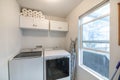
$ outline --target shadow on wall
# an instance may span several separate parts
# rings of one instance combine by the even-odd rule
[[[22,48],[32,48],[36,46],[37,45],[42,45],[44,47],[58,47],[64,49],[65,49],[66,37],[66,33],[64,32],[54,31],[40,30],[25,29],[23,30],[22,31]]]
[[[39,37],[39,36],[43,37],[47,37],[48,35],[48,31],[35,30],[29,29],[23,29],[22,31],[22,35],[25,36],[26,36]]]
[[[53,31],[51,31],[50,33],[49,31],[50,37],[66,37],[66,34],[67,32]]]
[[[68,32],[55,31],[51,31],[43,30],[34,30],[30,29],[32,30],[28,29],[24,29],[23,31],[22,29],[22,35],[25,36],[39,37],[57,37],[55,38],[60,37],[66,37],[66,33]]]

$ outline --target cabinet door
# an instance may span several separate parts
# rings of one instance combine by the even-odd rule
[[[49,30],[49,20],[36,18],[35,20],[34,18],[34,24],[38,25],[37,26],[36,28],[38,29]]]
[[[61,31],[68,31],[68,23],[66,22],[56,21],[52,21],[51,19],[50,24],[50,30]]]
[[[20,16],[20,27],[23,28],[33,28],[33,18],[31,17]]]

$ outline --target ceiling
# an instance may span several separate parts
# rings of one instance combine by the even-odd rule
[[[61,17],[65,18],[78,4],[81,4],[79,3],[83,0],[17,0],[21,7],[32,8],[30,9],[41,10],[45,15],[54,16]]]

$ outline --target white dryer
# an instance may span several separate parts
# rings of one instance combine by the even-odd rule
[[[62,50],[45,50],[44,55],[44,80],[70,80],[71,76],[70,72],[71,73],[70,69],[71,69],[70,53],[66,52],[68,51]]]

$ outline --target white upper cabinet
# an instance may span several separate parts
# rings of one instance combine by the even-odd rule
[[[49,20],[45,19],[36,18],[30,17],[20,16],[20,28],[31,29],[38,29],[49,30]]]
[[[50,23],[50,30],[57,31],[68,31],[68,23],[67,22],[55,21],[51,20]]]
[[[36,24],[37,28],[38,29],[42,29],[49,30],[49,20],[44,19],[34,18],[34,23]]]

